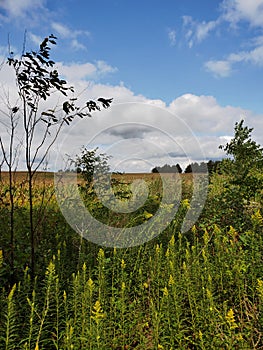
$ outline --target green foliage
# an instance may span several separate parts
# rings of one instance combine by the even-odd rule
[[[26,279],[4,297],[4,307],[0,312],[1,316],[5,314],[5,322],[0,322],[1,348],[12,349],[84,349],[134,348],[141,349],[199,348],[204,349],[259,349],[263,346],[261,336],[263,321],[261,316],[263,289],[261,261],[263,249],[262,228],[262,216],[257,214],[252,218],[254,228],[243,235],[248,237],[245,246],[239,232],[232,227],[227,231],[215,226],[211,232],[192,230],[193,238],[191,244],[185,236],[179,235],[177,240],[172,235],[164,248],[163,244],[146,245],[128,250],[99,250],[94,267],[85,263],[68,279],[66,290],[61,273],[61,253],[53,257],[46,270],[44,280],[37,283],[29,295],[27,291],[28,284]],[[23,311],[20,305],[24,305]]]
[[[152,169],[151,172],[154,173],[182,173],[182,169],[180,165],[180,164],[177,163],[176,165],[172,165],[166,164],[163,166],[158,166]]]
[[[32,277],[34,276],[35,267],[36,234],[39,217],[35,220],[33,206],[33,176],[46,160],[49,151],[56,140],[62,127],[65,124],[69,125],[76,118],[91,117],[90,113],[110,106],[112,99],[99,98],[97,101],[89,100],[82,107],[77,104],[78,99],[73,95],[74,88],[68,85],[66,81],[60,78],[59,72],[54,68],[55,63],[50,57],[51,46],[56,44],[57,38],[51,34],[43,40],[38,49],[25,52],[23,51],[20,58],[16,58],[11,51],[6,63],[13,69],[14,75],[14,82],[17,89],[17,97],[15,106],[11,105],[9,100],[8,93],[4,92],[3,100],[6,100],[6,110],[2,114],[8,117],[7,128],[4,135],[2,129],[0,136],[0,149],[3,156],[3,161],[1,158],[1,168],[4,164],[7,166],[9,174],[9,189],[8,187],[10,207],[9,215],[10,219],[10,269],[13,275],[11,277],[14,282],[15,278],[15,237],[14,230],[15,222],[14,207],[15,209],[14,196],[13,179],[18,161],[19,148],[23,145],[24,151],[24,160],[27,170],[29,209],[28,213],[29,219],[30,241],[31,254],[30,261]],[[57,103],[55,107],[51,109],[49,98],[53,98],[56,93],[64,95],[65,100]],[[8,134],[9,140],[9,144],[5,144],[4,140]],[[67,94],[72,93],[71,99]],[[18,132],[17,128],[22,129]],[[24,50],[26,43],[24,42]]]
[[[234,223],[237,229],[243,231],[249,229],[251,223],[250,216],[254,210],[262,207],[263,183],[263,157],[262,148],[256,142],[252,140],[251,135],[253,129],[243,125],[245,121],[241,120],[240,122],[235,124],[235,131],[233,139],[224,146],[220,146],[231,158],[224,159],[220,164],[217,172],[212,175],[210,181],[210,189],[203,216],[205,225],[209,222],[218,224],[226,227]]]
[[[262,189],[263,184],[262,179],[258,177],[258,173],[263,171],[263,148],[253,140],[252,141],[251,135],[253,128],[244,127],[244,120],[239,121],[241,122],[235,124],[235,133],[232,140],[224,146],[220,146],[226,153],[232,157],[232,161],[230,160],[223,162],[221,169],[224,173],[228,174],[231,178],[230,183],[239,187],[243,199],[251,200],[258,191]]]
[[[34,117],[39,111],[39,100],[46,101],[54,92],[58,92],[67,97],[69,92],[74,92],[74,88],[68,85],[66,81],[60,78],[59,73],[54,67],[55,63],[50,57],[51,46],[56,44],[57,38],[52,34],[45,38],[40,45],[38,50],[33,50],[22,54],[20,59],[15,58],[12,52],[11,52],[7,62],[9,66],[13,67],[18,85],[18,93],[22,103],[11,108],[14,114],[22,113],[26,119],[25,127],[31,135],[33,133],[38,120]],[[71,98],[64,101],[60,109],[49,109],[42,111],[40,120],[46,123],[48,128],[59,123],[64,122],[69,125],[75,117],[80,117],[91,116],[90,112],[94,110],[100,110],[99,105],[94,101],[89,101],[82,107],[76,105],[77,98]],[[102,99],[104,101],[110,101],[107,105],[103,104],[104,109],[108,107],[111,101]],[[62,119],[58,116],[63,111]],[[32,130],[29,129],[31,126]]]
[[[211,178],[207,203],[201,218],[188,234],[181,235],[179,229],[192,200],[192,185],[190,176],[183,174],[183,196],[176,216],[161,235],[141,246],[124,249],[102,248],[84,240],[69,228],[57,206],[52,185],[46,187],[43,197],[43,187],[35,185],[33,191],[34,217],[38,217],[43,204],[46,208],[42,221],[38,221],[36,265],[37,277],[33,282],[26,264],[30,251],[26,250],[29,240],[27,211],[29,207],[27,196],[28,188],[26,184],[14,186],[16,247],[17,284],[10,284],[6,262],[8,258],[8,234],[5,223],[9,207],[5,184],[1,182],[0,229],[0,348],[33,350],[48,349],[99,349],[103,350],[114,349],[229,349],[263,349],[262,331],[263,327],[263,280],[262,276],[263,240],[262,187],[258,186],[262,178],[261,168],[257,165],[248,171],[246,179],[256,192],[248,197],[245,192],[247,184],[236,183],[232,171],[237,171],[237,158],[222,161],[222,174],[214,173]],[[80,186],[85,205],[97,218],[112,226],[123,227],[144,222],[154,215],[162,200],[160,178],[157,174],[149,185],[149,195],[144,205],[135,212],[124,216],[111,212],[100,203],[92,186]],[[113,182],[113,189],[120,200],[129,200],[132,195],[129,181],[124,177]]]
[[[80,155],[77,155],[75,159],[71,159],[71,163],[73,163],[76,168],[77,172],[81,174],[84,179],[87,183],[89,185],[92,183],[94,172],[99,175],[99,177],[103,176],[109,172],[110,168],[108,164],[108,161],[111,157],[103,153],[98,154],[97,151],[98,151],[98,147],[93,150],[89,150],[85,147],[83,147]]]
[[[193,173],[191,172],[198,173],[206,173],[208,170],[208,163],[202,162],[200,164],[196,162],[190,164],[186,167],[185,172],[186,173]]]
[[[241,122],[236,122],[234,130],[235,132],[233,139],[228,143],[224,146],[218,146],[225,151],[227,155],[231,155],[233,157],[234,163],[236,167],[240,174],[247,174],[251,167],[256,168],[262,167],[263,156],[262,152],[263,148],[251,139],[251,134],[254,128],[249,128],[246,126],[244,126],[244,120],[239,121]]]

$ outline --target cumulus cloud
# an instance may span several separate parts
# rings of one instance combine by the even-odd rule
[[[251,118],[251,112],[242,109],[238,107],[227,106],[225,107],[220,106],[214,97],[203,95],[199,96],[192,94],[185,94],[172,101],[168,108],[169,108],[170,112],[176,115],[189,125],[195,134],[204,135],[217,136],[223,134],[229,134],[233,129],[234,122],[240,119],[242,115],[249,115]]]
[[[254,114],[250,111],[238,107],[228,106],[220,106],[214,96],[199,96],[192,94],[186,94],[177,98],[168,105],[157,107],[154,102],[142,96],[133,95],[132,91],[122,86],[107,87],[95,84],[86,90],[88,95],[95,92],[99,95],[114,96],[114,105],[108,111],[96,113],[92,119],[79,121],[76,125],[74,130],[63,131],[60,145],[66,146],[65,153],[72,151],[74,141],[76,146],[73,153],[83,144],[88,144],[90,148],[98,146],[108,154],[112,155],[111,164],[115,170],[128,172],[139,171],[148,171],[156,165],[171,164],[179,163],[183,168],[193,161],[199,161],[214,159],[221,159],[225,153],[217,147],[221,144],[225,144],[231,138],[235,122],[241,120],[246,115],[248,125],[253,127],[256,122],[262,126],[261,117]],[[261,145],[263,140],[262,136],[258,135]]]
[[[61,74],[69,81],[74,82],[83,80],[88,79],[96,80],[103,76],[107,74],[116,72],[117,68],[109,65],[104,61],[100,60],[93,63],[88,63],[90,62],[82,63],[77,63],[65,64],[61,62],[56,64]]]
[[[87,62],[82,65],[75,63],[68,65],[60,63],[58,69],[69,77],[69,82],[75,86],[75,96],[79,96],[79,103],[84,104],[87,100],[102,97],[114,99],[112,107],[104,111],[94,113],[92,118],[76,119],[73,124],[62,129],[59,139],[49,155],[49,169],[58,170],[60,163],[56,163],[57,155],[61,154],[66,158],[66,153],[74,156],[79,153],[82,145],[87,145],[89,149],[98,146],[101,151],[113,156],[110,162],[113,170],[131,172],[135,171],[140,172],[150,171],[154,167],[158,165],[179,163],[184,169],[190,162],[221,158],[224,154],[217,146],[227,142],[233,133],[234,124],[246,115],[246,124],[251,127],[255,127],[257,131],[257,142],[263,144],[262,133],[262,116],[256,115],[249,111],[233,106],[221,106],[213,96],[185,94],[176,98],[167,106],[163,100],[152,100],[142,95],[138,95],[121,83],[117,85],[107,85],[85,79],[87,72],[92,75],[99,69],[106,71],[104,64],[97,65]],[[4,65],[0,71],[1,81],[5,89],[5,94],[0,99],[0,110],[5,109],[6,95],[12,104],[17,98],[11,80],[10,66]],[[54,95],[46,108],[53,108],[58,102]],[[6,128],[2,125],[0,133],[7,137]],[[36,136],[36,140],[40,139],[41,131]],[[8,118],[1,118],[2,121],[8,122]],[[75,73],[75,81],[70,79]],[[64,97],[60,96],[60,102],[63,102]],[[76,72],[80,72],[79,77]]]

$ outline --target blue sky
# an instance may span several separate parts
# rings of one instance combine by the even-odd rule
[[[262,131],[263,98],[263,0],[180,0],[102,0],[98,1],[80,0],[19,0],[0,0],[0,54],[4,55],[6,51],[8,33],[12,47],[16,53],[20,53],[23,40],[24,31],[27,30],[27,48],[32,49],[45,36],[53,32],[58,38],[58,44],[54,51],[54,57],[62,74],[78,88],[87,88],[91,97],[105,95],[114,97],[115,103],[137,102],[155,105],[177,115],[190,127],[195,135],[204,137],[200,140],[201,147],[207,152],[206,158],[218,158],[222,156],[217,146],[232,136],[234,123],[244,116],[248,125],[255,128],[255,139],[263,145]],[[188,159],[201,160],[202,156],[189,152]]]

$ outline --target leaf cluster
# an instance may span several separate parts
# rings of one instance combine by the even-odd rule
[[[56,44],[57,37],[51,34],[42,41],[38,50],[34,50],[23,53],[21,58],[15,58],[12,52],[8,58],[7,63],[14,68],[20,97],[23,101],[22,110],[25,111],[25,107],[29,109],[31,113],[37,114],[40,100],[46,101],[54,92],[58,92],[67,97],[69,93],[74,93],[73,86],[68,85],[67,81],[61,78],[58,71],[55,67],[55,62],[50,59],[50,54],[51,46]],[[46,123],[48,127],[59,122],[64,122],[69,125],[76,116],[82,118],[87,116],[91,117],[90,112],[101,110],[100,103],[104,109],[110,106],[112,99],[106,99],[101,97],[96,101],[91,100],[86,102],[84,106],[77,106],[77,98],[70,98],[62,103],[62,107],[60,111],[62,115],[62,119],[58,117],[58,112],[54,109],[49,109],[41,112],[41,120]],[[17,113],[21,107],[15,106],[12,108],[13,113]]]

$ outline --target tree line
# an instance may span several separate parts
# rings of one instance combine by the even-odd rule
[[[220,165],[222,162],[222,160],[218,160],[214,161],[212,160],[207,161],[209,162],[202,162],[200,163],[194,162],[187,165],[184,171],[184,173],[193,173],[191,172],[198,173],[204,173],[208,172],[210,175],[211,173],[220,171]],[[175,164],[177,165],[172,165],[166,164],[162,166],[158,166],[154,167],[151,171],[153,173],[179,173],[179,174],[183,173],[183,171],[179,163]]]

